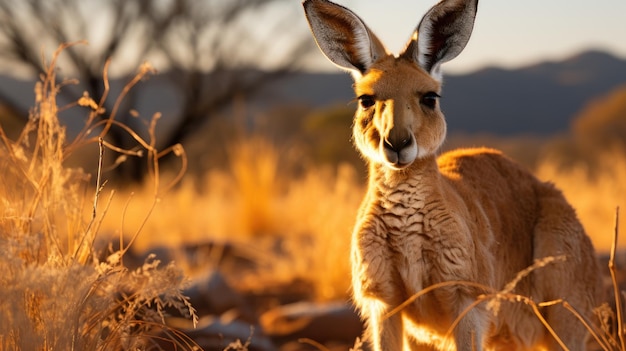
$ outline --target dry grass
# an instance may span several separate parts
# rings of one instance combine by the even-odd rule
[[[93,245],[99,234],[101,223],[111,202],[100,197],[105,188],[98,172],[96,191],[92,190],[90,177],[81,171],[65,167],[64,162],[72,152],[89,143],[98,142],[102,153],[105,148],[116,149],[103,140],[109,128],[116,123],[114,110],[106,120],[99,121],[105,96],[100,103],[85,95],[77,104],[91,108],[84,130],[72,141],[66,140],[65,129],[58,123],[56,95],[63,84],[56,85],[55,60],[66,46],[62,46],[55,54],[42,81],[36,85],[36,105],[24,130],[17,140],[10,140],[0,127],[0,166],[3,172],[0,183],[0,269],[3,273],[0,277],[0,350],[138,350],[159,349],[158,342],[176,345],[180,349],[194,349],[194,342],[164,324],[164,308],[173,307],[195,319],[194,311],[180,291],[185,279],[181,270],[172,265],[160,267],[158,261],[150,258],[136,271],[128,271],[122,263],[125,250],[110,252],[106,259],[101,260]],[[151,125],[151,140],[144,141],[128,129],[129,134],[142,146],[147,160],[152,166],[153,199],[144,206],[157,203],[163,189],[158,170],[158,159],[164,154],[153,148],[154,125]],[[149,73],[149,66],[143,66],[128,88]],[[177,147],[169,151],[182,154],[182,150]],[[102,154],[94,156],[102,161]],[[140,227],[132,235],[139,235]]]

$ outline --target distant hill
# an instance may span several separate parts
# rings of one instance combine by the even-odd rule
[[[617,87],[626,83],[626,61],[604,52],[588,51],[559,62],[545,62],[517,69],[486,68],[469,74],[444,76],[442,107],[448,121],[448,127],[450,132],[487,133],[502,135],[524,134],[549,135],[567,130],[573,117],[591,100],[607,94]],[[349,74],[340,71],[336,73],[293,73],[264,87],[255,97],[248,101],[247,109],[252,118],[260,112],[283,104],[303,104],[316,109],[338,104],[348,104],[354,97],[351,87],[352,80]],[[158,111],[174,118],[179,113],[181,101],[167,86],[166,72],[161,76],[153,77],[140,88],[146,90],[139,94],[137,109],[147,116]],[[11,102],[10,107],[17,110],[27,111],[33,103],[34,95],[33,90],[34,82],[24,82],[0,75],[0,105],[5,98]],[[112,82],[113,86],[121,86],[120,82]]]
[[[469,74],[444,76],[442,107],[446,116],[450,131],[461,131],[470,133],[485,132],[501,135],[526,134],[549,135],[567,130],[571,120],[588,101],[606,94],[618,86],[626,83],[626,61],[606,53],[597,51],[588,51],[559,62],[546,62],[517,69],[508,70],[497,68],[488,68]],[[345,103],[354,98],[351,88],[352,80],[348,74],[340,72],[336,74],[326,74],[304,73],[296,74],[274,84],[268,89],[275,97],[280,96],[283,101],[300,101],[319,106],[341,103]]]
[[[547,62],[515,70],[505,70],[493,68],[486,69],[467,75],[449,77],[445,82],[442,105],[448,119],[451,129],[471,132],[488,131],[500,134],[528,133],[551,134],[566,130],[577,113],[591,100],[608,93],[626,82],[626,61],[602,52],[591,51],[583,53],[560,62]]]

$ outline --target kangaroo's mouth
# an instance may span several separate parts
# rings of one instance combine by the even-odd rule
[[[387,139],[382,139],[379,150],[388,167],[399,170],[408,167],[418,157],[418,147],[414,137],[411,135],[410,137],[396,142],[391,142]]]

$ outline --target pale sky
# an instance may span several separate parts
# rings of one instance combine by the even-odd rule
[[[559,60],[589,49],[598,49],[607,51],[626,59],[626,0],[480,0],[474,31],[467,47],[461,55],[443,66],[444,73],[458,73],[470,71],[489,65],[511,68],[523,66],[545,60]],[[333,1],[351,9],[360,16],[394,54],[401,50],[424,13],[438,1],[434,0],[396,0],[384,1],[364,0],[336,0]],[[319,68],[332,71],[333,66],[324,62],[320,53]]]

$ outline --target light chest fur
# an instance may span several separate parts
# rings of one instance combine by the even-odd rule
[[[430,165],[432,169],[426,167],[420,171],[392,173],[373,166],[370,172],[370,183],[368,193],[363,202],[353,236],[353,282],[356,302],[373,300],[385,301],[388,306],[397,306],[425,288],[441,282],[458,281],[479,281],[488,286],[494,284],[492,271],[493,257],[489,249],[493,242],[491,228],[483,211],[471,224],[463,220],[469,211],[459,196],[444,196],[444,188],[450,188],[449,179],[439,173],[436,163],[431,159],[416,163],[416,168]],[[415,302],[409,309],[416,322],[431,321],[429,327],[442,332],[452,321],[448,318],[442,318],[446,305],[456,305],[461,297],[460,290],[468,290],[461,286],[444,288]],[[486,240],[476,245],[472,235],[480,226]],[[487,263],[477,267],[476,254]],[[480,278],[476,273],[482,269]]]

